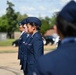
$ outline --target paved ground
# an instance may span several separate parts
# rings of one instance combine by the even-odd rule
[[[23,75],[22,71],[20,69],[19,60],[17,58],[17,53],[0,53],[0,75]]]
[[[17,55],[18,55],[16,51],[19,49],[17,47],[13,47],[11,46],[9,47],[0,47],[0,51],[4,51],[11,50],[10,53],[0,53],[0,75],[23,75],[23,73],[20,69],[19,60],[17,59]],[[49,51],[50,47],[53,48],[55,48],[55,46],[45,46],[44,48],[46,49],[45,53],[48,53],[50,50]],[[11,51],[14,51],[12,54]]]

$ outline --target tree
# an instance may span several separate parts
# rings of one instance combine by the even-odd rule
[[[54,17],[53,16],[50,20],[51,23],[50,24],[52,28],[54,26],[56,22],[56,18]]]
[[[50,20],[50,23],[51,27],[55,25],[56,23],[56,18],[58,14],[58,12],[55,12]]]
[[[42,24],[41,28],[41,32],[43,36],[45,32],[49,29],[50,29],[49,19],[50,20],[48,17],[45,17],[45,19],[41,19]]]
[[[7,22],[6,15],[2,15],[4,16],[0,17],[0,32],[7,32],[8,27],[7,26]]]
[[[8,7],[6,9],[6,16],[7,22],[8,28],[7,26],[7,31],[9,38],[12,38],[12,35],[15,30],[17,26],[17,15],[14,10],[13,8],[14,4],[8,1],[7,2]]]
[[[19,22],[28,17],[26,14],[22,15],[21,13],[20,15],[20,12],[15,13],[17,14],[17,21]]]

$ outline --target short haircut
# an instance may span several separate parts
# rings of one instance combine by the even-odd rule
[[[32,25],[30,26],[36,26],[36,29],[39,30],[40,30],[40,28],[36,23],[32,22],[28,24]]]
[[[72,37],[70,36],[74,37],[72,36],[76,37],[76,22],[72,23],[74,22],[71,23],[65,20],[59,15],[58,15],[56,19],[56,23],[57,27],[58,30],[62,32],[60,33],[62,33],[64,37]]]

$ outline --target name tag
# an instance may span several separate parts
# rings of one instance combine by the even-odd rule
[[[30,46],[33,44],[28,44]]]

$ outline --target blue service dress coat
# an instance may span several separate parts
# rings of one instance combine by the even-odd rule
[[[23,58],[23,63],[22,67],[24,72],[25,72],[25,75],[27,75],[27,49],[28,43],[30,40],[31,35],[27,34],[27,38],[26,41],[23,42],[24,49]]]
[[[33,73],[37,64],[38,58],[43,55],[43,42],[41,34],[38,32],[37,32],[33,35],[32,35],[30,39],[27,47],[28,47],[27,52],[28,50],[27,54],[28,53],[27,57],[28,56],[27,58],[28,60],[27,64],[27,68],[28,74],[26,75],[33,75]]]
[[[74,41],[68,41],[70,42],[66,42],[60,45],[56,50],[45,55],[40,58],[38,62],[38,65],[36,73],[38,75],[76,75],[76,42]]]
[[[22,65],[23,60],[24,48],[25,48],[23,44],[24,40],[25,42],[27,38],[27,35],[24,31],[23,33],[20,37],[19,40],[19,44],[18,55],[18,59],[20,59],[20,64]]]

